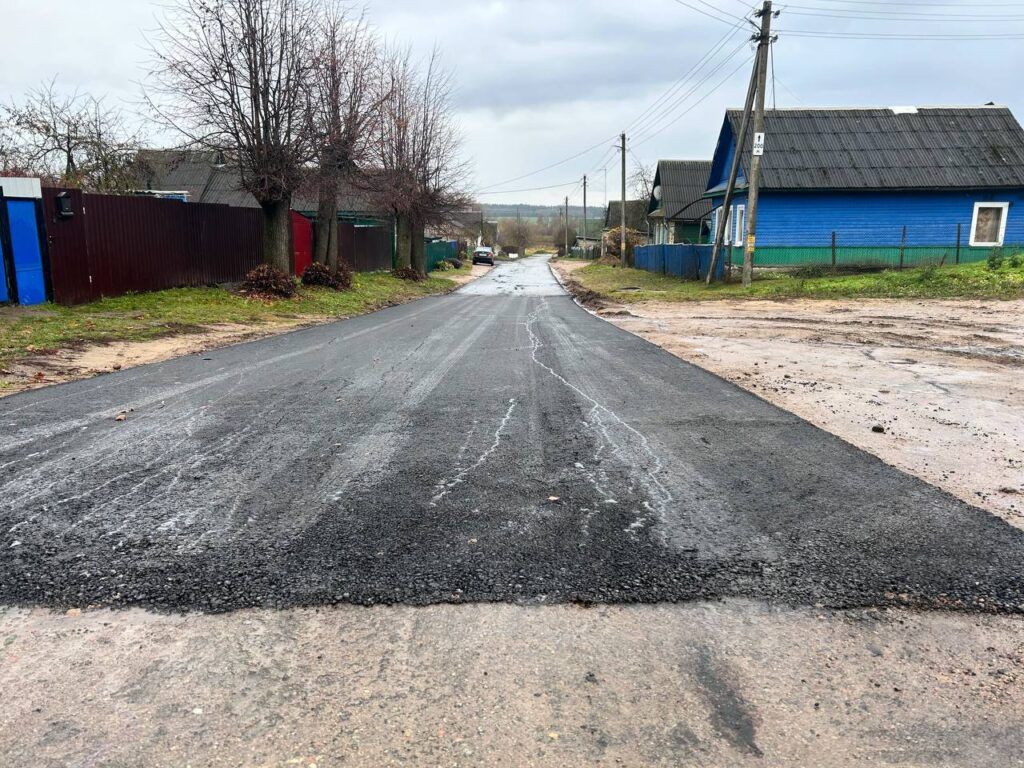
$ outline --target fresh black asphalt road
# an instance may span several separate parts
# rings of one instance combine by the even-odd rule
[[[554,282],[543,258],[505,265],[458,293],[281,336],[0,400],[0,603],[34,606],[143,606],[161,609],[223,611],[239,607],[480,601],[626,603],[745,597],[793,605],[860,606],[897,604],[954,609],[1024,612],[1024,534],[695,367],[581,310]]]

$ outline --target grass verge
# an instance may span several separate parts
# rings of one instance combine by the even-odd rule
[[[801,277],[780,273],[760,274],[751,288],[745,289],[738,282],[708,286],[703,283],[644,271],[595,264],[573,272],[571,279],[583,293],[622,303],[649,301],[683,302],[722,299],[760,299],[909,298],[1011,299],[1024,297],[1024,267],[990,270],[983,264],[896,270],[854,275]]]
[[[308,318],[312,321],[354,316],[426,296],[450,292],[455,286],[452,281],[439,276],[461,274],[453,271],[416,283],[395,278],[390,273],[356,274],[352,290],[339,292],[328,289],[301,287],[296,299],[273,302],[263,302],[242,297],[220,288],[189,288],[128,295],[73,307],[63,307],[51,304],[25,308],[15,307],[0,308],[0,367],[19,358],[87,343],[101,343],[117,341],[141,341],[198,330],[206,326],[229,324],[258,326],[280,320]]]

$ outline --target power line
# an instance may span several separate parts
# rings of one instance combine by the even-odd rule
[[[675,0],[675,2],[708,17],[720,22],[730,24],[734,21],[741,18],[735,15],[722,10],[702,0],[696,0],[715,11],[714,14],[690,3],[683,0]],[[740,20],[746,21],[744,18]]]
[[[530,188],[481,192],[476,193],[477,196],[484,196],[510,194],[558,189],[565,188],[574,184],[578,184],[580,182],[574,181],[547,186]]]
[[[671,119],[671,115],[691,98],[696,92],[734,59],[746,45],[746,40],[732,51],[712,69],[683,93],[672,103],[663,109],[659,115],[653,118],[651,122],[638,128],[634,133],[635,139],[650,131],[661,122],[667,119]]]
[[[944,7],[985,9],[1002,7],[1015,8],[1024,8],[1024,2],[983,2],[976,4],[972,4],[956,2],[933,2],[926,0],[919,2],[915,2],[908,0],[816,0],[817,2],[834,3],[839,3],[858,6],[871,5],[888,7],[897,6],[924,8]]]
[[[834,39],[878,40],[943,40],[947,41],[964,40],[1011,40],[1024,39],[1024,33],[959,34],[955,33],[883,33],[809,30],[791,29],[778,30],[778,34],[792,37]]]
[[[861,10],[840,8],[826,8],[798,5],[786,5],[786,15],[843,19],[852,20],[887,21],[917,22],[921,21],[950,22],[1000,22],[1024,20],[1024,15],[1005,16],[983,15],[961,15],[945,13],[923,13],[908,11]]]
[[[633,127],[653,111],[674,96],[686,81],[714,57],[741,28],[741,21],[732,27],[718,42],[714,47],[702,56],[700,60],[683,75],[668,89],[642,112],[627,126],[627,130]]]
[[[748,57],[741,61],[739,65],[709,91],[702,96],[698,101],[664,125],[655,131],[636,143],[637,146],[646,143],[663,132],[699,106],[728,82],[745,66],[752,60]]]
[[[595,150],[610,141],[614,141],[615,137],[611,137],[600,142],[576,154],[532,172],[491,185],[482,188],[478,193],[521,180],[544,172],[560,166],[579,158]]]

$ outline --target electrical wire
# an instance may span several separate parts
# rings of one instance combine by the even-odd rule
[[[712,9],[717,13],[714,14],[690,3],[683,0],[675,0],[675,2],[681,5],[722,23],[732,24],[734,20],[740,19],[740,17],[722,10],[702,0],[697,0],[697,2],[701,2],[706,6]]]
[[[485,192],[477,192],[476,196],[485,196],[507,194],[512,194],[528,192],[543,191],[564,188],[571,186],[575,184],[580,185],[576,180],[569,182],[547,186],[529,188],[493,191]]]
[[[790,29],[779,29],[777,34],[791,37],[833,39],[876,40],[921,40],[944,41],[967,40],[1011,40],[1024,39],[1024,32],[1018,33],[961,34],[957,33],[879,33],[847,31],[833,31]]]
[[[676,110],[725,67],[737,56],[745,43],[736,49],[724,60],[671,106],[667,109],[665,114],[658,117],[655,122],[635,133],[633,138],[639,143],[645,143],[661,133],[695,108],[726,83],[749,59],[740,62],[740,66],[692,105],[678,115],[670,116],[672,112]],[[659,121],[665,121],[660,127],[655,128]]]
[[[752,56],[744,60],[721,81],[705,94],[696,102],[683,112],[664,125],[656,131],[643,138],[642,140],[635,142],[637,146],[644,144],[661,134],[665,130],[686,115],[693,111],[734,77],[736,73],[749,64],[753,60]]]

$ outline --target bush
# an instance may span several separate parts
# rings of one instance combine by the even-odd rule
[[[307,286],[315,286],[331,288],[335,290],[345,290],[352,287],[352,272],[345,263],[339,264],[338,269],[332,272],[327,265],[319,263],[312,263],[305,271],[302,278],[303,284]]]
[[[464,268],[464,261],[460,259],[450,259],[446,261],[456,270]]]
[[[394,270],[393,275],[400,279],[416,282],[422,281],[424,278],[414,269],[410,267],[405,267]]]
[[[240,289],[245,293],[260,296],[282,298],[290,298],[296,295],[296,283],[293,277],[273,266],[264,264],[257,267],[248,273]]]
[[[989,270],[996,271],[1003,267],[1005,259],[1001,248],[993,248],[988,257],[987,262],[987,267]]]
[[[440,261],[435,267],[435,271],[447,272],[448,271],[452,271],[456,268],[448,261]]]
[[[1019,253],[1015,253],[1008,258],[1008,263],[1011,268],[1017,269],[1021,267],[1024,262],[1024,254]]]

